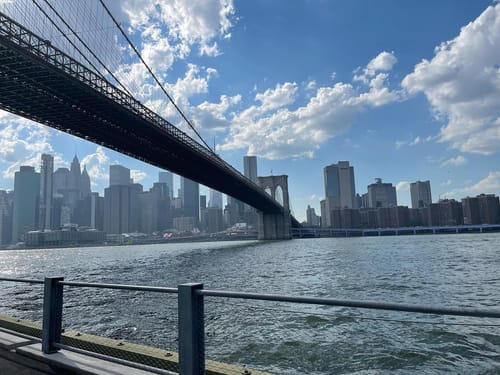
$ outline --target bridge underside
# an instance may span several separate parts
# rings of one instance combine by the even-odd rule
[[[117,151],[161,168],[166,169],[212,188],[230,195],[264,212],[278,212],[282,210],[277,203],[241,176],[237,176],[230,166],[219,161],[205,149],[203,153],[191,147],[193,142],[188,136],[176,129],[177,133],[173,135],[153,121],[150,111],[145,110],[141,112],[141,105],[134,99],[116,89],[108,91],[109,83],[104,84],[95,79],[96,75],[91,72],[80,72],[85,69],[76,62],[65,66],[55,66],[46,61],[54,55],[44,56],[39,44],[36,51],[13,42],[5,34],[3,23],[0,38],[0,108],[7,111]],[[43,46],[49,55],[55,53],[49,42],[39,39],[37,43],[48,43]]]

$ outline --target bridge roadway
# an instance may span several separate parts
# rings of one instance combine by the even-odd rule
[[[102,77],[52,45],[50,41],[43,39],[0,12],[0,109],[13,113],[117,151],[161,168],[166,169],[236,198],[263,212],[274,214],[283,213],[283,207],[258,186],[212,152],[132,97],[115,87]],[[297,221],[292,220],[296,227]]]

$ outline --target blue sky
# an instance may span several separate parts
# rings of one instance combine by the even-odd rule
[[[363,194],[377,176],[397,186],[399,204],[410,205],[409,182],[430,179],[433,198],[460,198],[481,193],[500,193],[500,4],[495,1],[450,0],[407,2],[392,0],[369,1],[273,0],[233,1],[225,0],[175,1],[127,0],[108,4],[183,111],[191,118],[210,145],[215,142],[218,154],[241,171],[245,154],[257,155],[259,175],[288,174],[292,210],[297,218],[304,219],[307,204],[319,210],[319,202],[324,196],[323,167],[341,160],[349,160],[354,167],[357,193]],[[108,164],[119,163],[132,169],[134,178],[148,189],[157,178],[158,169],[103,148],[0,111],[0,189],[13,189],[13,173],[23,164],[38,166],[41,152],[49,152],[56,156],[56,167],[68,166],[75,152],[87,166],[95,191],[103,192],[108,183]],[[140,66],[125,53],[121,58],[109,58],[111,68],[139,99],[185,130],[184,126]],[[115,31],[103,24],[94,43],[97,49],[110,49]],[[86,3],[89,11],[99,8],[91,1]]]

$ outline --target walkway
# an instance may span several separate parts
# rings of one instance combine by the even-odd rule
[[[0,329],[0,374],[6,375],[78,374],[93,375],[150,375],[154,372],[145,371],[70,351],[64,349],[54,354],[44,354],[41,349],[41,344],[39,339],[29,337],[10,330]],[[163,371],[164,374],[174,374],[174,373]]]

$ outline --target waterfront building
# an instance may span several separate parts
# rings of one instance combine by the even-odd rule
[[[12,237],[12,220],[14,196],[14,192],[10,191],[0,190],[0,245],[3,245],[11,243]]]
[[[359,210],[360,212],[360,216],[361,226],[364,228],[379,228],[377,209],[363,208]]]
[[[142,185],[138,184],[131,184],[127,185],[114,185],[105,189],[104,196],[104,231],[109,234],[115,234],[130,233],[138,231],[139,227],[139,194],[142,193]]]
[[[354,170],[352,166],[350,166],[348,161],[340,161],[336,164],[330,165],[324,168],[324,178],[325,198],[329,198],[330,202],[330,209],[339,208],[358,208],[356,205],[357,200],[356,199],[354,174]]]
[[[397,207],[392,207],[390,208],[391,212],[391,223],[393,223],[395,228],[396,227],[408,227],[410,224],[410,211],[408,207],[406,206],[395,206]]]
[[[256,183],[257,183],[257,178],[258,174],[257,169],[257,160],[256,156],[244,156],[244,176],[248,178],[252,181]]]
[[[475,197],[467,197],[462,200],[464,224],[474,225],[481,224],[494,224],[500,222],[500,217],[499,198],[492,194],[482,194]]]
[[[206,221],[206,226],[205,231],[208,233],[214,233],[222,231],[224,229],[223,222],[223,218],[222,209],[215,207],[209,207],[205,209]]]
[[[321,220],[320,216],[319,216],[315,213],[315,209],[310,207],[310,205],[308,205],[306,212],[306,222],[308,226],[320,226]]]
[[[232,226],[238,223],[245,222],[244,217],[244,203],[230,196],[227,196],[227,204],[225,210],[226,215],[227,219],[227,226]]]
[[[327,166],[324,169],[324,186],[325,192],[324,215],[322,214],[322,223],[328,227],[332,226],[331,216],[330,214],[333,209],[348,208],[358,208],[355,190],[354,169],[350,166],[348,161],[339,161],[338,163]]]
[[[70,172],[68,168],[58,168],[53,174],[53,194],[59,194],[64,195],[65,191],[69,188],[69,178]]]
[[[158,178],[158,182],[167,184],[169,193],[169,198],[172,199],[174,198],[173,191],[173,175],[171,172],[167,171],[160,171],[159,174]]]
[[[124,186],[131,185],[133,182],[130,176],[130,169],[125,167],[121,165],[110,165],[109,170],[109,174],[110,178],[109,182],[109,186]]]
[[[41,157],[40,182],[39,211],[39,220],[38,225],[40,230],[48,230],[52,229],[52,216],[53,194],[53,166],[54,160],[52,156],[47,154],[42,154]]]
[[[463,224],[463,211],[462,204],[452,199],[441,200],[436,203],[432,203],[422,209],[424,213],[424,226],[454,226]]]
[[[244,176],[246,177],[258,185],[257,156],[244,156],[243,163],[244,161]],[[257,220],[257,214],[256,210],[252,207],[244,203],[243,208],[243,221],[247,223],[248,225],[252,226],[256,226]]]
[[[173,225],[176,230],[180,232],[193,232],[197,230],[198,223],[198,219],[194,217],[188,217],[185,216],[181,217],[175,217],[173,220]]]
[[[76,155],[75,155],[72,161],[68,178],[68,186],[66,194],[66,203],[70,208],[72,213],[76,206],[78,201],[81,196],[81,171],[80,164]]]
[[[192,217],[196,218],[196,225],[199,221],[199,184],[185,177],[181,177],[181,182],[180,195],[182,202],[183,215],[186,217]]]
[[[424,209],[423,207],[421,208],[410,208],[409,211],[409,226],[423,226],[424,224],[423,213]]]
[[[499,197],[492,194],[481,194],[477,196],[479,202],[480,220],[481,224],[495,224],[500,222],[500,212]]]
[[[172,227],[172,222],[170,206],[169,189],[167,183],[154,183],[152,188],[147,192],[144,192],[139,195],[140,203],[140,232],[150,234],[155,232],[159,232]]]
[[[208,207],[213,208],[217,208],[222,209],[223,207],[223,197],[222,193],[213,189],[209,189],[210,198],[208,206]]]
[[[390,183],[383,183],[381,178],[376,178],[374,184],[368,185],[368,207],[372,208],[387,207],[393,207],[397,206],[396,190],[394,186]]]
[[[432,201],[430,182],[429,180],[425,181],[417,181],[410,184],[410,190],[412,206],[413,209],[424,207],[430,205]]]
[[[12,241],[15,243],[21,240],[26,232],[38,229],[38,208],[40,189],[40,174],[35,171],[34,167],[28,166],[21,166],[19,171],[15,173],[14,184],[13,222]]]
[[[85,198],[90,196],[91,192],[91,185],[90,178],[86,169],[86,168],[85,164],[84,167],[80,177],[80,198]]]

